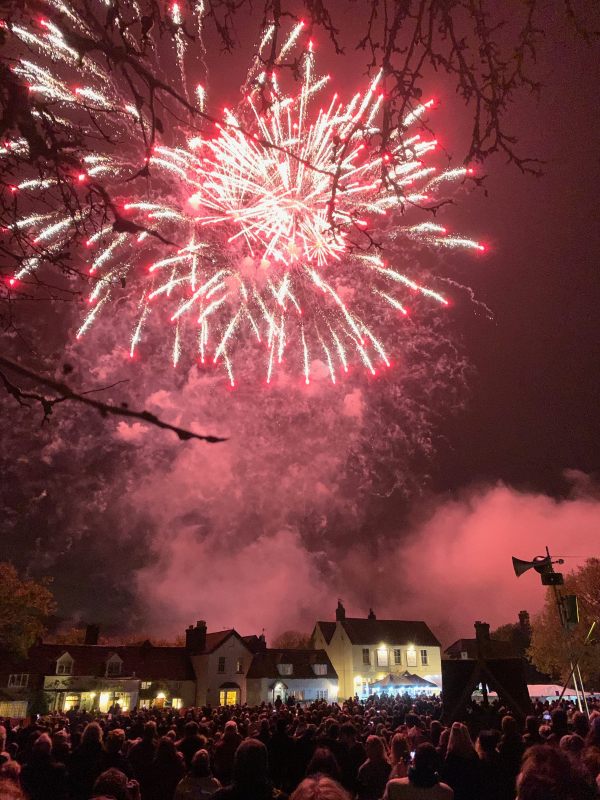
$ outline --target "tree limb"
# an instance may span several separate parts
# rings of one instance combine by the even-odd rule
[[[9,380],[5,374],[0,371],[0,377],[7,392],[13,396],[20,405],[29,405],[26,400],[32,400],[40,403],[44,411],[44,421],[52,412],[53,406],[60,402],[69,401],[75,401],[94,408],[104,417],[112,415],[137,419],[160,428],[174,432],[181,441],[195,439],[212,443],[219,443],[227,440],[220,437],[209,435],[203,435],[169,424],[150,412],[132,410],[123,405],[117,406],[99,401],[88,396],[91,390],[83,393],[77,393],[64,383],[38,374],[0,355],[0,367],[10,371],[52,390],[56,396],[52,398],[22,389]]]

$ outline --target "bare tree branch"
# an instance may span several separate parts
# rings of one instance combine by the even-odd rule
[[[50,397],[18,387],[1,371],[0,378],[7,392],[21,405],[29,406],[29,400],[40,404],[44,412],[43,422],[47,420],[56,404],[66,401],[72,401],[81,403],[95,409],[104,417],[111,415],[136,419],[165,430],[173,431],[181,441],[193,439],[214,443],[227,441],[220,437],[200,434],[169,424],[148,411],[137,411],[129,409],[126,405],[117,406],[99,401],[88,396],[92,392],[105,390],[111,387],[105,387],[80,393],[75,392],[66,384],[38,374],[5,357],[0,356],[0,367],[27,379],[37,384],[52,390],[55,396]]]

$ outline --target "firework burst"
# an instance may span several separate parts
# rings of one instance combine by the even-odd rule
[[[48,18],[31,25],[8,24],[13,36],[37,55],[22,56],[14,69],[36,97],[59,130],[85,135],[88,148],[72,178],[72,191],[110,197],[115,221],[93,202],[65,211],[58,181],[49,175],[27,175],[13,189],[27,199],[12,229],[26,235],[30,249],[10,283],[15,286],[68,244],[81,239],[91,286],[88,311],[76,336],[84,336],[126,285],[138,296],[129,349],[132,358],[145,335],[149,318],[158,316],[172,338],[172,361],[177,365],[183,347],[194,341],[200,361],[221,364],[233,386],[236,359],[246,359],[245,345],[249,338],[261,345],[256,366],[269,383],[281,365],[298,372],[308,384],[315,361],[325,365],[333,384],[355,359],[374,375],[378,364],[389,366],[390,358],[378,326],[382,304],[395,312],[400,325],[414,292],[444,306],[447,298],[390,263],[385,253],[404,241],[436,248],[457,247],[483,250],[481,243],[448,233],[426,210],[438,205],[448,182],[463,180],[470,170],[463,168],[440,171],[426,161],[438,143],[414,131],[414,125],[433,103],[429,101],[412,110],[381,145],[380,119],[385,101],[380,74],[346,103],[326,89],[330,77],[317,75],[312,43],[304,43],[302,22],[291,31],[267,74],[260,56],[272,41],[274,27],[265,31],[237,108],[208,118],[204,86],[190,86],[184,9],[175,3],[170,9],[172,48],[177,67],[179,96],[184,98],[189,120],[158,132],[156,120],[142,103],[132,104],[107,62],[79,50],[78,41],[94,33],[67,0],[51,0]],[[294,94],[280,87],[279,64],[296,51],[302,74]],[[159,69],[162,52],[145,31],[147,69]],[[6,141],[0,155],[27,154],[26,140]],[[139,11],[134,0],[115,6],[116,20]],[[130,20],[122,32],[131,45],[143,47]],[[200,4],[193,15],[199,37],[203,10]]]

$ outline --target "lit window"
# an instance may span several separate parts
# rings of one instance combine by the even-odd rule
[[[151,681],[141,681],[140,686],[141,689],[144,690],[150,689],[151,685]]]
[[[407,666],[412,667],[417,667],[417,654],[415,649],[412,648],[407,650],[406,654],[407,656]]]
[[[225,672],[226,664],[226,659],[224,656],[220,656],[218,660],[218,665],[217,672],[219,673],[223,673]]]
[[[223,706],[238,705],[238,690],[234,689],[228,689],[224,690],[222,689],[219,693],[219,705]]]
[[[24,673],[20,674],[13,674],[9,675],[8,682],[8,687],[21,687],[19,688],[27,687],[28,685],[29,674]]]
[[[327,665],[325,664],[314,664],[313,666],[313,670],[315,674],[315,675],[319,675],[323,676],[327,675]]]
[[[376,652],[377,656],[377,666],[382,667],[387,667],[389,662],[388,650],[385,648],[378,648]]]
[[[395,650],[394,648],[394,661],[395,665],[399,665],[402,663],[401,654],[401,650],[400,648],[396,648]]]
[[[178,709],[182,708],[182,698],[174,697],[172,698],[172,702],[171,704],[173,709]]]
[[[421,665],[423,666],[427,666],[428,664],[428,653],[426,649],[422,649],[421,652]]]
[[[362,653],[362,658],[363,664],[369,665],[370,663],[370,652],[368,648],[363,648]]]
[[[328,693],[326,689],[319,689],[317,690],[316,691],[316,699],[318,700],[322,700],[327,701],[328,697]]]
[[[243,673],[243,664],[241,659],[237,659],[236,666],[236,671],[239,675]]]
[[[293,671],[293,667],[291,663],[283,663],[278,665],[278,670],[280,675],[284,675],[288,676],[292,675]]]

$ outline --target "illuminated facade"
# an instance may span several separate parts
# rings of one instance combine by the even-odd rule
[[[336,701],[339,693],[337,675],[325,650],[299,649],[266,649],[255,654],[247,676],[247,688],[248,704],[257,705],[263,702],[274,703],[279,699],[284,702],[291,698],[297,702],[313,702],[319,700],[330,702]]]
[[[312,645],[326,651],[338,676],[339,682],[339,697],[343,699],[356,695],[364,699],[374,693],[435,693],[441,686],[441,644],[423,621],[378,620],[371,609],[368,618],[347,618],[343,605],[339,601],[334,622],[320,621],[316,623],[312,636]]]

